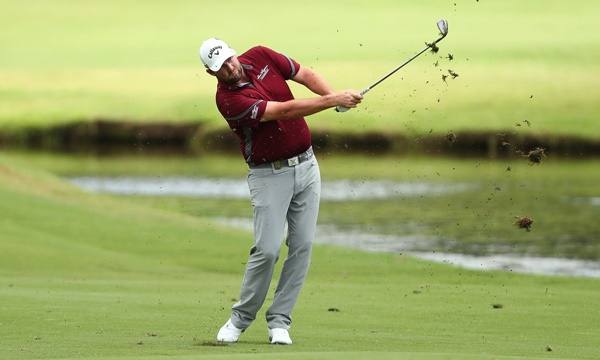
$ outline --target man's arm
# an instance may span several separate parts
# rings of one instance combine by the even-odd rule
[[[296,99],[284,102],[279,102],[269,101],[267,105],[261,121],[284,120],[308,116],[324,110],[338,106],[343,106],[349,108],[355,108],[362,99],[362,95],[355,91],[351,90],[347,90],[340,92],[335,92],[324,79],[324,78],[312,70],[301,66],[300,69],[296,75],[292,80],[303,85],[316,94],[321,95],[321,97],[301,99]]]
[[[298,83],[303,85],[314,93],[323,96],[329,94],[336,93],[333,89],[326,81],[322,76],[311,69],[304,67],[300,67],[299,71],[292,80]]]

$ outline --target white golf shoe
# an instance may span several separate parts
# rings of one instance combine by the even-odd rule
[[[291,345],[292,343],[288,330],[280,328],[276,328],[272,329],[267,330],[269,334],[269,339],[272,344]]]
[[[240,329],[236,327],[232,324],[230,318],[225,324],[219,331],[217,337],[217,341],[231,343],[237,342],[240,335],[245,329]]]

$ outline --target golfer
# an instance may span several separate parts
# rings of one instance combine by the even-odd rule
[[[216,103],[218,109],[240,141],[240,150],[249,168],[248,178],[254,221],[254,244],[251,248],[241,288],[239,301],[233,305],[231,317],[218,332],[217,341],[236,342],[243,331],[251,325],[266,298],[283,240],[286,220],[288,227],[286,242],[288,250],[271,306],[265,311],[270,343],[276,344],[293,344],[288,331],[292,322],[291,315],[308,271],[319,207],[321,182],[319,167],[311,145],[311,135],[304,117],[337,106],[355,108],[363,97],[356,91],[335,92],[321,76],[287,56],[263,46],[256,46],[239,55],[222,40],[213,37],[202,43],[199,53],[207,73],[217,78]],[[294,80],[319,96],[295,100],[286,80]]]

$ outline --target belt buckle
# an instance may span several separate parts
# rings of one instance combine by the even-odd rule
[[[287,160],[289,166],[295,166],[299,164],[300,162],[299,156],[296,156]]]

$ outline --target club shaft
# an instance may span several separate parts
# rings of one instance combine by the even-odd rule
[[[444,30],[440,25],[438,21],[438,27],[443,35],[433,42],[433,43],[414,55],[403,63],[374,83],[360,92],[361,95],[363,95],[370,91],[370,90],[389,77],[410,62],[423,53],[429,49],[434,47],[435,44],[443,39],[447,34],[447,22]],[[345,112],[351,109],[339,105],[334,109],[338,112]]]
[[[420,55],[432,47],[428,46],[422,50],[414,55],[406,61],[387,74],[365,89],[360,93],[363,95],[393,74],[410,62]],[[434,44],[438,42],[443,39],[445,36],[444,34],[443,36],[437,39],[434,43]]]

